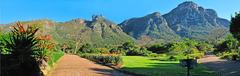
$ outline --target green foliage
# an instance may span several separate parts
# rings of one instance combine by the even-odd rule
[[[149,51],[144,47],[140,47],[135,44],[132,42],[127,42],[125,43],[121,46],[117,48],[120,49],[119,52],[120,50],[123,55],[136,56],[146,56],[151,53],[153,52]]]
[[[35,52],[34,57],[38,60],[36,61],[40,61],[43,60],[48,61],[48,58],[51,52],[49,49],[45,48],[37,48],[38,51]]]
[[[52,68],[55,62],[56,63],[64,54],[64,52],[60,51],[54,51],[50,53],[50,60],[48,62],[48,66],[49,64]]]
[[[5,41],[4,43],[4,39],[8,39],[9,38],[8,34],[1,34],[0,32],[0,53],[3,54],[9,54],[9,50],[6,46]]]
[[[102,54],[109,54],[110,53],[108,48],[96,48],[97,51]]]
[[[180,42],[176,42],[171,44],[168,50],[169,50],[169,54],[175,56],[177,55],[182,56],[193,58],[201,58],[203,56],[203,52],[201,50],[203,49],[196,48],[200,45],[199,44],[197,41],[188,39],[184,39],[184,40]]]
[[[220,54],[220,58],[225,59],[235,60],[239,60],[240,58],[238,57],[240,57],[238,53],[236,53],[232,52],[237,50],[231,50],[231,51],[219,53]]]
[[[215,52],[223,52],[228,51],[232,49],[238,49],[239,43],[235,38],[234,39],[232,35],[228,35],[230,36],[227,36],[223,42],[216,46],[217,50],[216,48]]]
[[[159,53],[157,54],[163,53],[167,53],[168,51],[168,47],[166,43],[166,45],[160,44],[156,44],[152,45],[146,48],[148,49],[148,50],[153,52],[154,53]]]
[[[216,54],[222,58],[230,59],[235,60],[240,57],[239,54],[240,51],[239,50],[238,46],[240,45],[238,40],[236,39],[231,35],[230,35],[226,37],[223,42],[219,43],[216,47],[216,50],[213,51],[216,53],[218,53]]]
[[[74,41],[71,43],[74,43],[74,47],[72,48],[75,48],[75,43],[78,42],[79,42],[79,46],[77,47],[81,47],[80,46],[88,43],[93,45],[96,48],[103,47],[107,45],[118,45],[128,41],[133,41],[133,38],[132,38],[126,34],[122,31],[121,31],[120,27],[116,25],[111,22],[105,21],[106,20],[98,21],[86,21],[79,19],[75,19],[67,22],[61,23],[56,24],[56,29],[55,31],[60,35],[58,36],[62,37],[62,41],[58,41],[61,42],[63,42],[69,40]]]
[[[239,12],[235,14],[235,17],[232,17],[231,20],[230,27],[230,31],[237,40],[240,41],[240,12]],[[238,55],[240,55],[240,50],[238,50]],[[234,57],[236,56],[234,55],[233,55]],[[230,43],[230,45],[231,45],[231,44]],[[238,46],[239,48],[239,45]],[[234,45],[234,47],[235,47],[235,46]]]
[[[4,39],[5,42],[7,47],[10,51],[9,50],[10,54],[11,54],[18,57],[18,56],[24,60],[19,63],[21,63],[25,62],[24,59],[27,59],[33,55],[34,55],[34,51],[38,51],[34,49],[35,45],[39,42],[38,41],[35,36],[35,34],[38,30],[38,29],[30,27],[29,27],[25,30],[23,25],[20,23],[18,23],[16,28],[15,26],[13,31],[12,29],[12,33],[9,34],[9,38],[11,39],[7,40],[9,39]]]
[[[82,45],[79,50],[79,53],[100,53],[100,51],[99,51],[90,44],[87,43],[87,44]]]
[[[33,56],[36,54],[33,52],[37,51],[39,51],[34,49],[38,41],[35,36],[35,35],[38,30],[37,28],[33,28],[28,26],[26,30],[23,25],[19,22],[18,21],[17,26],[14,26],[13,29],[9,35],[9,39],[5,39],[5,37],[3,40],[5,44],[4,46],[9,49],[9,54],[1,54],[1,72],[2,72],[3,69],[3,73],[0,74],[6,76],[14,76],[18,75],[23,76],[39,76],[41,72],[37,62],[35,58]]]
[[[238,13],[236,13],[234,18],[233,16],[231,19],[230,27],[230,31],[233,35],[239,42],[240,38],[240,12]]]
[[[109,52],[112,54],[120,54],[125,55],[125,52],[120,50],[119,48],[112,48]]]
[[[208,51],[213,51],[214,50],[213,45],[210,44],[205,42],[201,42],[195,47],[197,47],[199,51],[207,52]]]
[[[88,59],[92,61],[107,65],[121,65],[122,63],[122,58],[120,56],[116,55],[107,55],[93,54],[88,54],[84,53],[86,54],[80,54],[81,57]]]
[[[141,48],[138,47],[136,48],[135,48],[131,50],[129,50],[126,54],[126,55],[133,56],[147,56],[147,55],[152,53],[153,52],[149,51],[144,47],[139,47]]]

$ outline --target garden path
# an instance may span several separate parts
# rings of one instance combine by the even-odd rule
[[[65,54],[55,66],[55,68],[50,72],[48,76],[127,76],[125,75],[124,74],[112,69],[113,68],[108,68],[110,67],[100,65],[86,59],[80,57],[76,55],[73,55]]]
[[[201,61],[199,62],[211,69],[215,71],[216,71],[219,76],[240,76],[240,62],[238,61],[232,61],[221,59],[218,57],[214,55],[207,55],[203,58],[198,60]]]

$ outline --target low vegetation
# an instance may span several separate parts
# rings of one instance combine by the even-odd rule
[[[240,38],[240,31],[239,26],[240,22],[239,24],[240,20],[240,13],[238,13],[240,12],[236,13],[234,17],[231,18],[230,26],[230,30],[231,34],[229,35],[219,43],[216,47],[215,53],[222,58],[233,60],[240,60],[240,46],[239,48],[240,44],[239,42]]]
[[[55,44],[51,42],[51,38],[50,35],[42,35],[41,32],[38,32],[39,28],[35,27],[34,25],[30,26],[31,25],[25,26],[19,22],[15,25],[17,26],[12,26],[11,32],[5,34],[1,34],[0,42],[1,56],[1,75],[6,76],[17,76],[15,75],[24,76],[41,76],[45,74],[42,70],[48,66],[48,62],[51,65],[57,61],[56,59],[60,59],[58,58],[64,54],[55,54],[53,53],[59,51],[58,48],[56,48]]]
[[[122,58],[118,55],[107,55],[93,54],[80,54],[81,57],[85,58],[98,63],[106,65],[111,65],[109,66],[114,65],[115,66],[123,64],[122,63]]]

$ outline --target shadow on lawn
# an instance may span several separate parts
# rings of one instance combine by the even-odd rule
[[[146,64],[148,65],[144,67],[123,67],[122,70],[128,71],[134,73],[140,74],[146,76],[186,76],[187,73],[186,68],[181,67],[179,63],[148,63],[150,64]],[[203,68],[199,66],[196,67],[190,71],[190,75],[193,76],[215,76],[217,75],[212,72],[214,71],[211,71],[203,70]]]
[[[240,76],[240,62],[238,61],[215,61],[211,62],[207,62],[202,64],[215,71],[216,71],[219,76]]]

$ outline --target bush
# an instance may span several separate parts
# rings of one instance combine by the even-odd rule
[[[174,56],[170,56],[169,59],[169,60],[174,61],[178,60],[178,58]]]
[[[1,35],[0,33],[0,53],[3,54],[9,54],[10,53],[8,48],[7,48],[5,43],[4,42],[3,38],[6,39],[8,38],[8,35],[7,34]]]
[[[152,51],[154,53],[159,53],[157,54],[164,53],[168,52],[167,47],[167,46],[159,44],[154,44],[156,45],[153,45],[149,47],[147,47],[147,50]]]
[[[87,44],[82,45],[79,50],[78,53],[100,53],[100,51],[96,50],[92,45],[87,43]]]
[[[4,55],[2,54],[0,55],[4,57],[2,58],[1,59],[1,76],[22,76],[40,76],[41,74],[41,72],[36,59],[33,56],[36,54],[33,52],[39,51],[34,49],[35,48],[38,41],[35,36],[35,35],[38,30],[38,28],[34,28],[29,26],[25,29],[23,25],[19,22],[18,21],[17,26],[13,26],[13,29],[9,35],[9,39],[5,39],[4,37],[3,41],[7,44],[5,44],[7,49],[8,47],[9,51],[9,54]]]
[[[102,54],[106,54],[110,53],[108,48],[96,48],[97,51]]]
[[[159,55],[155,53],[151,53],[146,56],[150,57],[159,57]]]
[[[147,50],[147,49],[143,47],[139,48],[137,47],[133,49],[128,51],[126,54],[126,55],[133,56],[147,56],[147,55],[152,53],[152,52]]]
[[[110,55],[106,55],[92,54],[80,54],[81,57],[88,59],[95,62],[107,65],[117,65],[122,64],[122,58],[120,56]]]
[[[225,59],[235,60],[239,59],[240,56],[236,53],[230,52],[223,52],[221,56],[220,57],[220,58]]]
[[[151,53],[153,52],[149,51],[144,47],[140,47],[136,45],[135,44],[130,42],[128,42],[124,43],[121,47],[120,45],[117,49],[112,49],[111,52],[120,53],[123,55],[134,56],[146,56]]]
[[[109,51],[111,54],[115,54],[126,55],[126,53],[129,51],[122,49],[124,48],[117,47],[119,48],[113,48]]]
[[[203,42],[200,43],[196,46],[199,51],[205,52],[209,51],[213,51],[213,46],[207,43]]]
[[[232,35],[228,35],[230,36],[227,36],[223,42],[216,46],[217,49],[213,51],[216,53],[218,53],[216,54],[222,58],[235,60],[238,59],[240,59],[235,57],[239,57],[240,54],[238,53],[240,53],[238,47],[240,44],[238,43],[240,42],[235,39],[235,37],[234,39]]]

